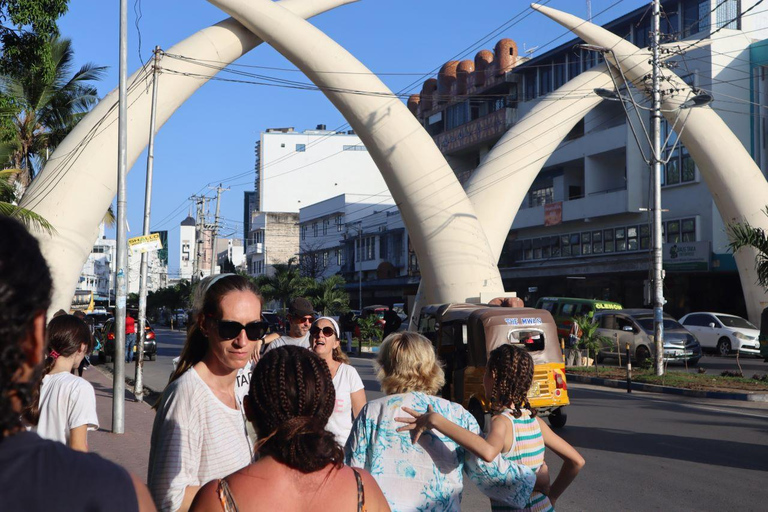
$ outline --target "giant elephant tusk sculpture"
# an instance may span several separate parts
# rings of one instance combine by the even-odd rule
[[[117,178],[117,90],[113,90],[84,118],[58,147],[22,199],[21,206],[33,210],[48,220],[55,229],[55,234],[36,233],[54,279],[54,293],[51,310],[69,309],[80,272],[98,235],[98,227],[106,211],[116,194]],[[261,43],[254,34],[233,19],[227,19],[192,35],[166,51],[200,60],[218,61],[225,65],[234,61]],[[186,60],[163,59],[162,66],[167,72],[162,75],[163,86],[158,89],[157,126],[161,127],[181,105],[218,70]],[[139,70],[130,77],[129,106],[128,168],[134,164],[148,143],[151,88],[144,85],[152,71]],[[279,4],[303,17],[310,17],[331,9],[358,0],[282,0]],[[189,79],[183,73],[193,73],[200,79]]]
[[[713,109],[708,106],[687,110],[687,125],[680,138],[693,158],[713,197],[718,210],[725,224],[748,221],[752,226],[768,230],[768,218],[761,212],[768,200],[768,183],[762,173],[740,141]],[[649,61],[637,46],[607,30],[569,14],[533,3],[531,7],[564,26],[588,43],[612,49],[613,53],[605,53],[606,58],[615,66],[621,66],[629,80],[635,84],[646,85],[644,78],[651,75],[652,69]],[[750,320],[759,322],[760,312],[768,303],[768,293],[758,285],[754,264],[755,252],[742,249],[735,254],[736,261]],[[674,73],[670,73],[665,77],[672,88],[680,92],[663,96],[663,113],[670,123],[674,122],[675,113],[684,102],[694,94],[690,87]],[[642,91],[650,88],[638,87]]]
[[[433,285],[424,291],[429,302],[453,302],[479,299],[481,293],[503,293],[503,288],[496,262],[470,201],[445,159],[431,138],[406,107],[382,82],[348,52],[310,24],[269,0],[208,0],[252,30],[300,69],[317,85],[345,117],[363,141],[382,174],[399,208],[421,265],[422,277]],[[330,69],[346,72],[342,74],[322,73]]]

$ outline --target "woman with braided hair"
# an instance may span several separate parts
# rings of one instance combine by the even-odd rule
[[[535,492],[531,495],[523,510],[530,511],[553,511],[555,502],[577,475],[584,464],[584,459],[572,446],[552,431],[536,414],[536,410],[531,407],[526,395],[533,381],[534,361],[527,351],[506,343],[492,351],[489,356],[483,382],[486,394],[491,399],[493,411],[497,414],[493,417],[490,431],[485,439],[457,425],[428,407],[427,412],[421,414],[410,408],[402,409],[413,417],[395,418],[405,424],[399,431],[413,431],[416,440],[427,430],[434,429],[452,439],[489,463],[501,454],[503,460],[526,465],[535,470],[544,464],[545,445],[563,459],[563,466],[547,495]],[[491,498],[491,509],[495,511],[513,510],[504,504]]]
[[[199,488],[207,482],[222,477],[248,465],[252,460],[252,445],[247,433],[244,411],[236,395],[236,376],[249,361],[257,341],[265,335],[267,326],[261,319],[261,297],[255,285],[245,277],[232,274],[220,274],[200,282],[201,305],[195,309],[195,322],[188,328],[187,339],[178,364],[159,402],[152,432],[147,483],[160,510],[187,510]]]
[[[324,428],[335,407],[334,387],[328,366],[319,356],[301,347],[285,346],[267,352],[255,368],[244,404],[247,417],[253,424],[260,440],[256,449],[259,460],[226,477],[209,482],[198,493],[192,505],[192,511],[221,511],[225,512],[330,510],[335,511],[388,511],[389,507],[380,489],[368,472],[344,466],[343,452],[331,433]]]

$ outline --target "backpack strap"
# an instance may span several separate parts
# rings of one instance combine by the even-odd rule
[[[223,512],[238,512],[238,507],[235,501],[230,488],[228,484],[225,479],[218,479],[217,493],[222,507]]]

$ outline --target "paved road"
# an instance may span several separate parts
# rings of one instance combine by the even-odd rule
[[[645,511],[662,510],[765,510],[768,496],[764,483],[768,477],[768,404],[699,399],[614,390],[582,385],[570,385],[572,404],[568,409],[568,425],[560,431],[561,435],[580,451],[587,461],[586,468],[558,503],[558,510],[614,511],[619,510]],[[146,385],[156,390],[164,387],[171,369],[171,359],[179,353],[183,344],[183,332],[157,329],[159,348],[157,361],[146,363]],[[366,386],[369,400],[381,396],[371,359],[353,358],[352,363],[358,370]],[[481,511],[490,510],[487,501],[471,484],[465,491],[462,510]],[[735,367],[735,358],[706,357],[701,364],[708,368],[731,364]],[[560,465],[558,458],[550,452],[546,457],[554,478]],[[768,365],[755,358],[748,366]]]

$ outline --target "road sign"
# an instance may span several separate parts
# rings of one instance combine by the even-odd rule
[[[140,236],[128,239],[129,249],[134,253],[144,253],[159,250],[163,248],[159,233],[153,233],[146,236]]]

